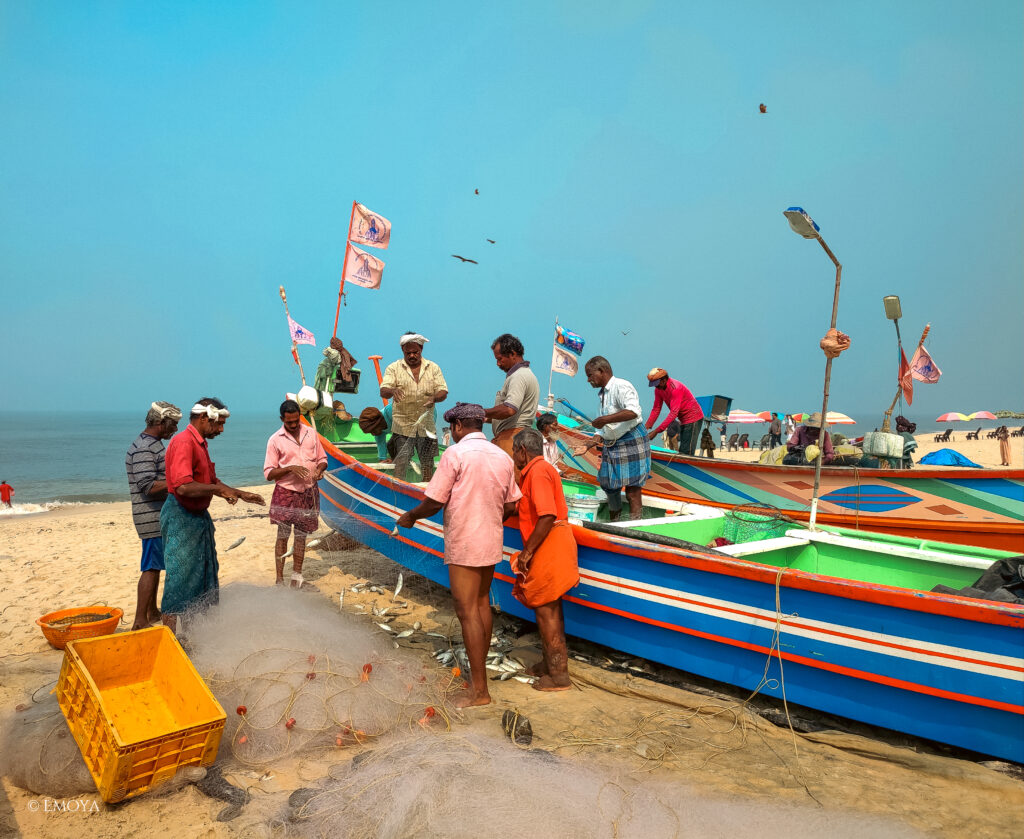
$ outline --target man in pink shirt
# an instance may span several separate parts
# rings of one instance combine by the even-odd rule
[[[648,374],[649,387],[655,387],[655,403],[646,424],[651,441],[661,433],[677,418],[680,424],[679,445],[679,452],[691,456],[695,453],[703,420],[703,412],[690,390],[678,380],[672,379],[664,369],[655,367]],[[668,413],[664,421],[656,429],[651,430],[660,413],[663,404],[667,405]]]
[[[489,592],[495,565],[502,560],[504,517],[513,513],[522,494],[515,482],[513,461],[500,449],[487,440],[482,430],[485,418],[484,407],[475,404],[459,403],[444,413],[444,420],[449,423],[454,445],[446,449],[435,473],[425,490],[425,498],[418,506],[402,515],[395,524],[410,529],[418,519],[431,517],[444,507],[445,561],[449,571],[450,587],[461,626],[471,670],[472,693],[456,703],[461,707],[490,704],[485,662],[492,631],[492,614],[489,601]]]
[[[294,400],[287,400],[280,405],[281,428],[268,439],[264,467],[265,479],[276,481],[269,512],[270,521],[278,526],[275,550],[276,582],[280,586],[284,581],[284,563],[290,535],[294,525],[292,588],[300,588],[304,580],[301,573],[307,534],[317,530],[319,515],[319,491],[316,484],[327,467],[327,457],[315,431],[301,423],[300,407]]]

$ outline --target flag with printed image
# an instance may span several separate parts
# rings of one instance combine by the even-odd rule
[[[911,372],[912,378],[925,383],[936,383],[941,376],[941,372],[928,352],[922,345],[918,347],[910,363]]]
[[[315,345],[315,338],[313,333],[307,330],[295,321],[288,315],[288,321],[289,329],[292,341],[296,344],[304,344]]]
[[[567,329],[560,325],[556,325],[556,331],[555,342],[556,346],[563,348],[578,356],[582,354],[585,342],[581,336]]]
[[[380,287],[382,275],[385,263],[381,260],[352,245],[349,245],[343,276],[344,283],[350,283],[367,288],[376,289]]]
[[[385,249],[389,246],[391,229],[391,224],[389,220],[371,211],[363,205],[355,202],[348,237],[350,241],[366,246]]]
[[[577,374],[579,367],[579,362],[576,356],[566,350],[556,343],[553,348],[553,353],[551,369],[554,372],[562,373],[571,377]]]

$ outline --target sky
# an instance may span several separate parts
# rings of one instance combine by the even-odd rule
[[[351,204],[356,199],[393,223],[381,290],[348,287],[338,334],[362,364],[364,387],[349,409],[376,403],[370,354],[397,359],[399,335],[412,329],[430,338],[425,355],[442,365],[453,400],[491,403],[502,379],[488,346],[503,331],[520,336],[546,393],[555,316],[636,385],[659,365],[696,393],[730,395],[736,408],[793,412],[820,408],[825,359],[817,344],[829,326],[835,271],[821,247],[790,232],[781,210],[797,204],[809,211],[843,267],[837,324],[853,344],[833,365],[830,406],[877,425],[896,392],[897,337],[881,306],[884,294],[901,296],[903,338],[911,351],[929,322],[928,348],[944,374],[937,385],[918,384],[907,416],[927,426],[942,411],[1024,410],[1024,154],[1024,8],[1019,0],[779,3],[614,2],[187,3],[7,2],[0,5],[0,314],[0,410],[137,410],[157,398],[184,405],[217,394],[237,411],[271,411],[299,384],[277,286],[285,286],[292,316],[319,339],[299,352],[310,377],[332,332]],[[555,377],[554,393],[593,411],[597,398],[581,375]]]

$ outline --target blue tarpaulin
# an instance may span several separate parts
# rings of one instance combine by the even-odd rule
[[[922,457],[919,462],[923,464],[932,465],[952,466],[963,467],[982,468],[980,465],[975,463],[956,451],[948,448],[943,448]]]

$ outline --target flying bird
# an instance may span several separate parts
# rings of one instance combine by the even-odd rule
[[[475,195],[479,195],[479,189],[474,189],[474,193]]]
[[[765,104],[761,103],[759,106],[760,113],[764,114],[767,112],[767,108]]]
[[[452,257],[460,260],[464,263],[468,262],[473,264],[477,264],[479,263],[475,260],[463,257],[463,256],[452,254]]]
[[[620,330],[622,334],[623,335],[625,336],[629,334],[630,331],[628,330],[622,331],[624,330]]]
[[[487,238],[486,241],[492,244],[496,244],[495,240]]]

